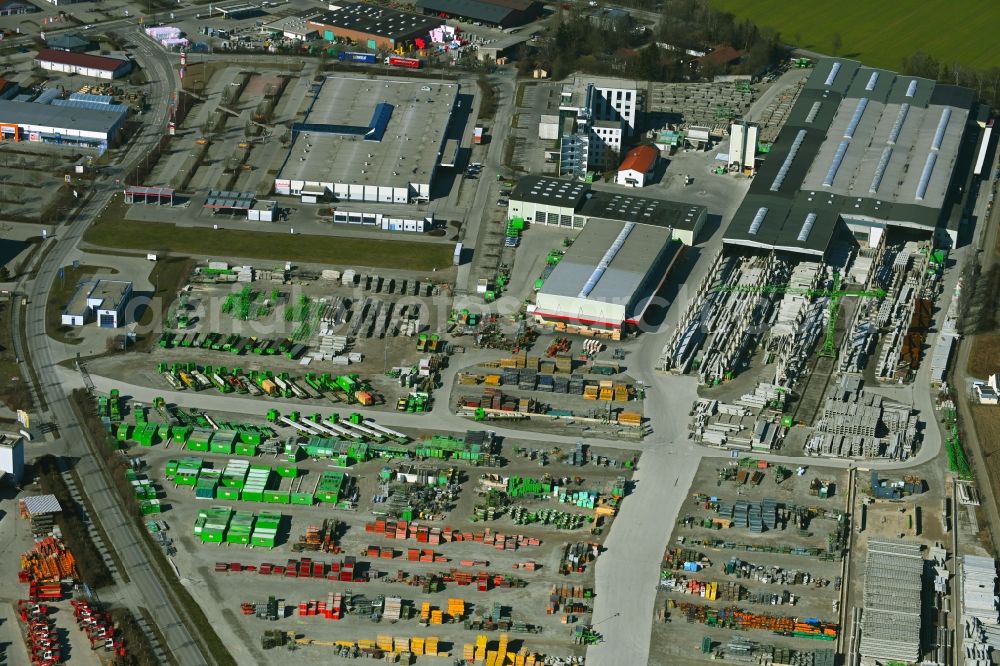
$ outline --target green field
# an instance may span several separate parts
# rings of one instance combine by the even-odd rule
[[[107,220],[93,225],[85,232],[84,241],[101,247],[189,255],[199,255],[222,258],[233,257],[344,266],[399,269],[419,271],[451,266],[454,246],[446,243],[433,243],[404,240],[385,240],[336,236],[298,235],[224,229],[214,230],[163,223]]]
[[[739,19],[750,19],[760,26],[777,29],[785,42],[801,48],[833,55],[833,36],[839,32],[842,44],[836,55],[857,59],[869,65],[898,70],[903,58],[918,50],[947,63],[957,63],[976,69],[1000,68],[1000,51],[993,40],[993,29],[1000,21],[1000,3],[995,0],[899,0],[878,2],[871,0],[843,0],[829,3],[780,0],[709,0],[712,6],[732,13]],[[801,35],[801,43],[797,43],[796,35]]]

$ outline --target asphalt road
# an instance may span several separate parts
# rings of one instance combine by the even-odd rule
[[[45,334],[46,297],[60,269],[66,265],[68,256],[81,240],[83,233],[120,188],[114,184],[114,178],[120,177],[158,141],[166,126],[169,101],[175,87],[175,76],[166,53],[149,40],[137,35],[135,57],[144,66],[151,80],[150,102],[153,107],[141,132],[133,141],[125,162],[105,169],[109,177],[96,182],[93,194],[69,224],[60,227],[55,238],[45,242],[50,245],[33,281],[22,280],[17,291],[28,298],[27,307],[14,309],[14,326],[17,331],[23,325],[32,363],[38,375],[39,387],[48,404],[48,412],[41,415],[41,421],[56,424],[59,438],[44,445],[49,452],[78,458],[77,471],[99,519],[129,575],[131,584],[119,584],[121,596],[134,608],[142,606],[150,611],[176,660],[186,666],[198,666],[212,663],[176,609],[165,583],[152,567],[146,541],[120,507],[120,500],[106,482],[76,420],[68,399],[68,387],[63,384],[57,371],[56,361],[66,355],[58,354],[57,343]],[[15,336],[18,357],[25,358],[20,340]]]

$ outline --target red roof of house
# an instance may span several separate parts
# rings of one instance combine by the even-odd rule
[[[626,155],[619,168],[619,171],[632,170],[641,173],[645,173],[651,170],[659,155],[659,151],[655,147],[648,145],[641,145],[630,150]]]
[[[703,56],[696,59],[702,64],[711,63],[719,65],[725,65],[737,61],[743,56],[742,52],[730,46],[722,46]]]
[[[104,71],[115,71],[128,61],[113,58],[82,53],[78,53],[49,49],[43,49],[36,55],[36,60],[74,66],[83,67]]]

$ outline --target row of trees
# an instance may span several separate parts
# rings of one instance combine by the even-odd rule
[[[734,68],[735,73],[758,73],[787,55],[777,32],[759,28],[750,21],[737,22],[731,14],[714,10],[703,0],[667,0],[656,4],[660,16],[655,30],[642,32],[631,29],[639,24],[624,20],[595,20],[590,16],[576,12],[559,12],[552,22],[548,39],[539,42],[537,47],[525,46],[518,55],[517,63],[521,75],[527,75],[536,67],[547,68],[553,78],[563,78],[575,71],[668,82],[688,80],[709,79],[723,70],[709,64],[696,71],[687,65],[683,50],[723,46],[731,46],[745,53],[741,63]],[[635,0],[629,4],[647,10],[651,3]],[[657,43],[669,44],[679,50],[660,48]]]
[[[34,464],[40,486],[43,493],[55,495],[62,508],[62,512],[56,515],[56,522],[62,533],[65,542],[75,558],[77,570],[82,581],[95,589],[113,585],[114,581],[109,569],[90,536],[82,518],[83,509],[70,493],[61,473],[59,460],[50,454],[38,459]]]
[[[901,70],[904,74],[934,79],[941,83],[959,85],[975,90],[980,101],[990,104],[994,110],[1000,108],[1000,68],[996,67],[988,70],[979,70],[937,59],[921,51],[916,52],[902,61]]]

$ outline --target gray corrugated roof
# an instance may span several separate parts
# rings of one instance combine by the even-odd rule
[[[769,153],[764,156],[747,196],[726,232],[726,242],[764,247],[782,242],[814,253],[825,239],[832,240],[838,216],[874,219],[929,230],[942,222],[941,203],[947,200],[960,144],[974,100],[971,90],[861,66],[852,60],[820,59]],[[951,116],[927,190],[921,199],[916,198],[917,186],[944,107],[952,106]],[[800,243],[792,229],[801,227],[794,219],[801,211],[816,212],[818,217],[807,242]],[[823,184],[837,148],[846,139],[847,149],[830,187]],[[771,189],[798,135],[806,132],[778,189]],[[753,218],[762,206],[770,211],[758,234],[748,234]],[[851,138],[844,137],[862,97],[869,99]],[[888,141],[904,102],[910,107],[895,143]],[[871,193],[881,156],[888,145],[892,148],[875,194]],[[825,84],[836,62],[840,68],[830,85]]]
[[[636,223],[589,295],[590,300],[627,299],[639,288],[649,269],[671,238],[668,229]],[[625,226],[624,222],[608,220],[600,224],[589,224],[582,230],[540,290],[547,294],[576,298],[600,262]]]
[[[83,131],[108,133],[119,123],[124,116],[123,112],[57,106],[10,100],[0,100],[0,122],[28,125],[40,125],[66,129],[73,129]]]

